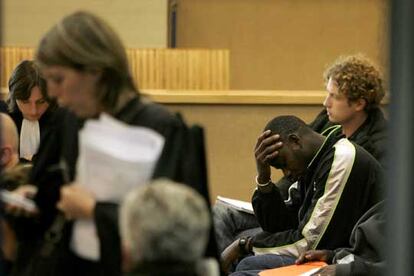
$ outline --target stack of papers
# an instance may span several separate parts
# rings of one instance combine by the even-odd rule
[[[225,204],[230,207],[238,210],[244,212],[251,214],[254,214],[254,211],[251,203],[249,202],[233,199],[220,196],[217,196],[217,200],[215,201]]]
[[[76,182],[93,193],[97,201],[102,201],[119,203],[127,193],[137,186],[146,184],[149,180],[164,146],[164,137],[148,128],[127,125],[103,113],[98,120],[88,120],[79,135],[79,155],[77,163],[77,169]],[[77,220],[75,224],[72,239],[72,249],[81,257],[92,260],[99,260],[99,245],[95,226],[92,220]]]

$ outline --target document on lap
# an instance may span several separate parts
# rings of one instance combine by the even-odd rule
[[[217,196],[217,200],[215,201],[220,202],[225,204],[228,206],[240,211],[245,212],[250,214],[254,214],[253,208],[251,203],[249,202],[233,199],[220,196]]]
[[[298,265],[291,265],[273,269],[264,270],[259,273],[259,276],[310,276],[312,275],[323,267],[328,265],[324,262],[316,261],[318,262],[310,262]]]
[[[164,138],[156,132],[144,127],[130,126],[111,117],[104,113],[98,120],[88,120],[79,135],[79,157],[77,163],[77,171],[76,182],[85,187],[94,194],[97,201],[120,203],[125,195],[133,188],[148,183],[164,145]],[[94,222],[90,220],[77,220],[74,225],[74,230],[71,245],[73,250],[81,257],[92,260],[99,260],[99,243]]]

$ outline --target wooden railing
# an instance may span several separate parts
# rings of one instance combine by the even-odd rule
[[[18,63],[23,60],[28,59],[33,59],[34,49],[27,47],[0,47],[0,78],[1,87],[8,87],[8,80],[13,70]]]
[[[128,60],[130,64],[132,77],[140,89],[168,89],[191,90],[228,90],[230,81],[229,62],[229,50],[217,49],[166,49],[159,48],[155,49],[127,49]],[[0,87],[7,87],[7,83],[11,73],[17,64],[24,59],[33,59],[34,48],[22,47],[0,47]]]
[[[215,105],[301,105],[306,106],[319,105],[322,109],[322,103],[326,96],[326,91],[322,90],[211,90],[207,91],[195,90],[161,90],[145,89],[140,91],[145,96],[149,97],[152,101],[163,104],[180,104]],[[0,88],[0,99],[5,99],[7,96],[7,88]],[[389,95],[386,95],[381,104],[382,106],[386,107],[389,103]]]
[[[312,90],[303,91],[295,90],[213,90],[209,91],[189,90],[143,90],[142,93],[150,98],[155,102],[166,104],[207,104],[242,105],[318,105],[322,106],[322,102],[326,96],[326,91]]]

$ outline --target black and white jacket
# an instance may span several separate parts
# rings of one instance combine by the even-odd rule
[[[340,134],[340,127],[334,127],[327,130],[327,138],[308,166],[305,174],[292,189],[297,189],[298,196],[292,204],[286,204],[281,195],[278,188],[274,186],[272,192],[268,193],[255,192],[252,201],[255,212],[263,231],[252,238],[254,254],[268,254],[287,255],[297,257],[303,252],[312,249],[333,249],[348,246],[351,232],[353,227],[360,217],[372,206],[382,198],[381,180],[382,176],[382,167],[368,152],[361,147],[354,144]]]

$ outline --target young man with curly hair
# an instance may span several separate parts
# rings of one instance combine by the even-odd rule
[[[371,62],[362,56],[348,56],[337,59],[324,73],[324,79],[326,84],[327,96],[323,104],[325,108],[318,116],[311,125],[314,130],[321,132],[332,124],[338,124],[342,126],[342,133],[350,140],[362,146],[372,155],[385,167],[385,155],[387,136],[387,123],[382,112],[379,107],[381,101],[385,94],[383,80],[379,72]]]

